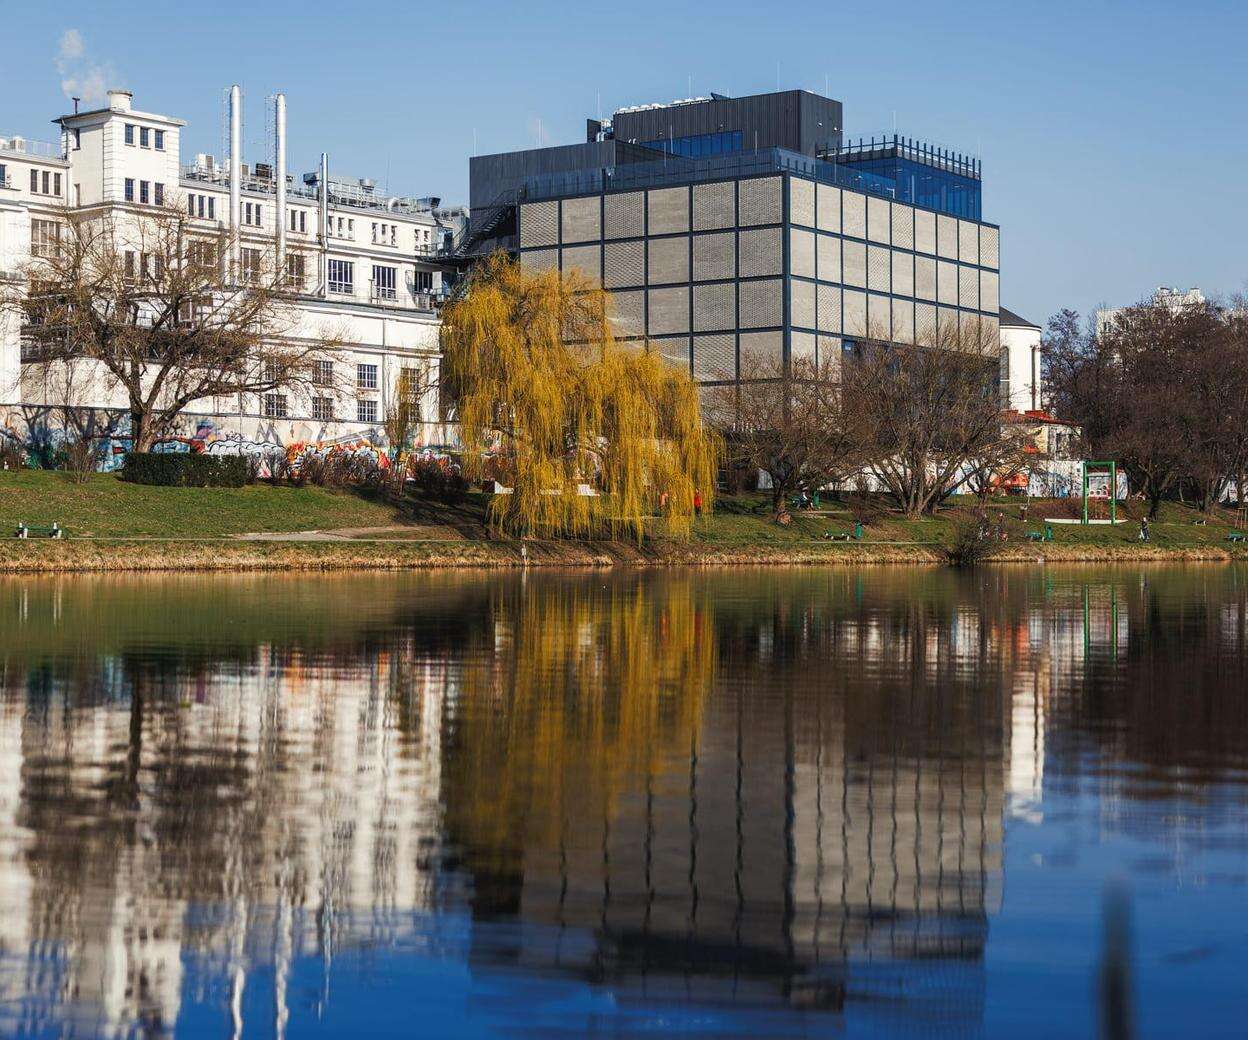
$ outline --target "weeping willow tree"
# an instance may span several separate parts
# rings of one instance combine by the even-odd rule
[[[688,536],[698,500],[711,502],[718,455],[714,434],[703,425],[696,388],[689,376],[670,367],[655,350],[617,342],[612,328],[610,295],[580,272],[527,271],[500,253],[477,268],[460,296],[443,311],[444,374],[453,397],[470,478],[494,477],[513,491],[493,498],[490,515],[492,526],[516,535],[579,536],[600,531],[643,538],[646,518],[657,512],[667,516],[669,533]],[[591,485],[599,495],[581,494],[581,485]]]

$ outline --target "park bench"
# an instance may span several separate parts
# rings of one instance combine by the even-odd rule
[[[50,525],[30,525],[19,521],[13,537],[20,539],[28,539],[32,537],[46,537],[56,539],[63,539],[65,535],[64,529],[56,522]]]
[[[861,541],[863,538],[863,524],[856,521],[853,531],[827,532],[823,536],[825,540],[834,541],[847,541],[856,540]]]
[[[1052,525],[1046,524],[1043,530],[1031,530],[1026,532],[1027,540],[1035,542],[1052,542],[1054,539]]]
[[[1248,542],[1248,532],[1238,531],[1234,531],[1227,534],[1227,541],[1234,543],[1241,543]]]

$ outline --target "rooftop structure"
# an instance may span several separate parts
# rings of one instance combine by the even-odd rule
[[[507,220],[516,202],[559,197],[575,193],[618,191],[770,173],[794,172],[822,182],[973,220],[982,219],[981,166],[979,159],[898,134],[848,143],[843,139],[841,102],[805,91],[794,90],[737,98],[720,95],[618,109],[608,121],[587,120],[585,143],[474,157],[470,163],[471,201],[475,222],[461,248],[464,253],[514,247],[514,223]]]
[[[803,91],[785,91],[737,99],[715,96],[618,110],[606,121],[588,120],[583,143],[474,157],[470,165],[472,221],[457,247],[457,261],[465,264],[500,248],[516,253],[525,267],[580,268],[613,292],[618,336],[649,340],[663,355],[702,382],[736,382],[744,372],[801,358],[828,361],[870,334],[901,344],[924,344],[987,328],[990,340],[997,335],[1000,229],[981,220],[979,159],[900,136],[845,143],[840,102]]]

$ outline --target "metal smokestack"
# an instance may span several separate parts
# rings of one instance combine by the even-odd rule
[[[320,224],[321,238],[320,289],[322,297],[326,296],[328,291],[328,261],[329,227],[328,178],[328,153],[322,152],[321,157],[319,182],[320,190]]]
[[[240,256],[241,163],[241,117],[242,93],[239,85],[235,84],[230,87],[229,117],[230,121],[229,130],[229,183],[230,187],[229,204],[230,258],[233,271],[238,271]]]
[[[285,273],[286,236],[287,230],[286,187],[286,100],[283,93],[278,93],[275,98],[274,106],[276,185],[276,265],[278,278],[284,277]]]

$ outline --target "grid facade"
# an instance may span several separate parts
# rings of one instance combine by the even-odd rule
[[[526,268],[577,268],[601,282],[614,295],[617,331],[622,337],[651,339],[664,358],[689,370],[698,381],[717,382],[739,378],[742,357],[821,359],[837,355],[848,338],[883,334],[899,344],[924,344],[942,330],[965,329],[975,321],[999,327],[999,228],[812,181],[789,173],[521,204],[519,216],[520,261]]]

